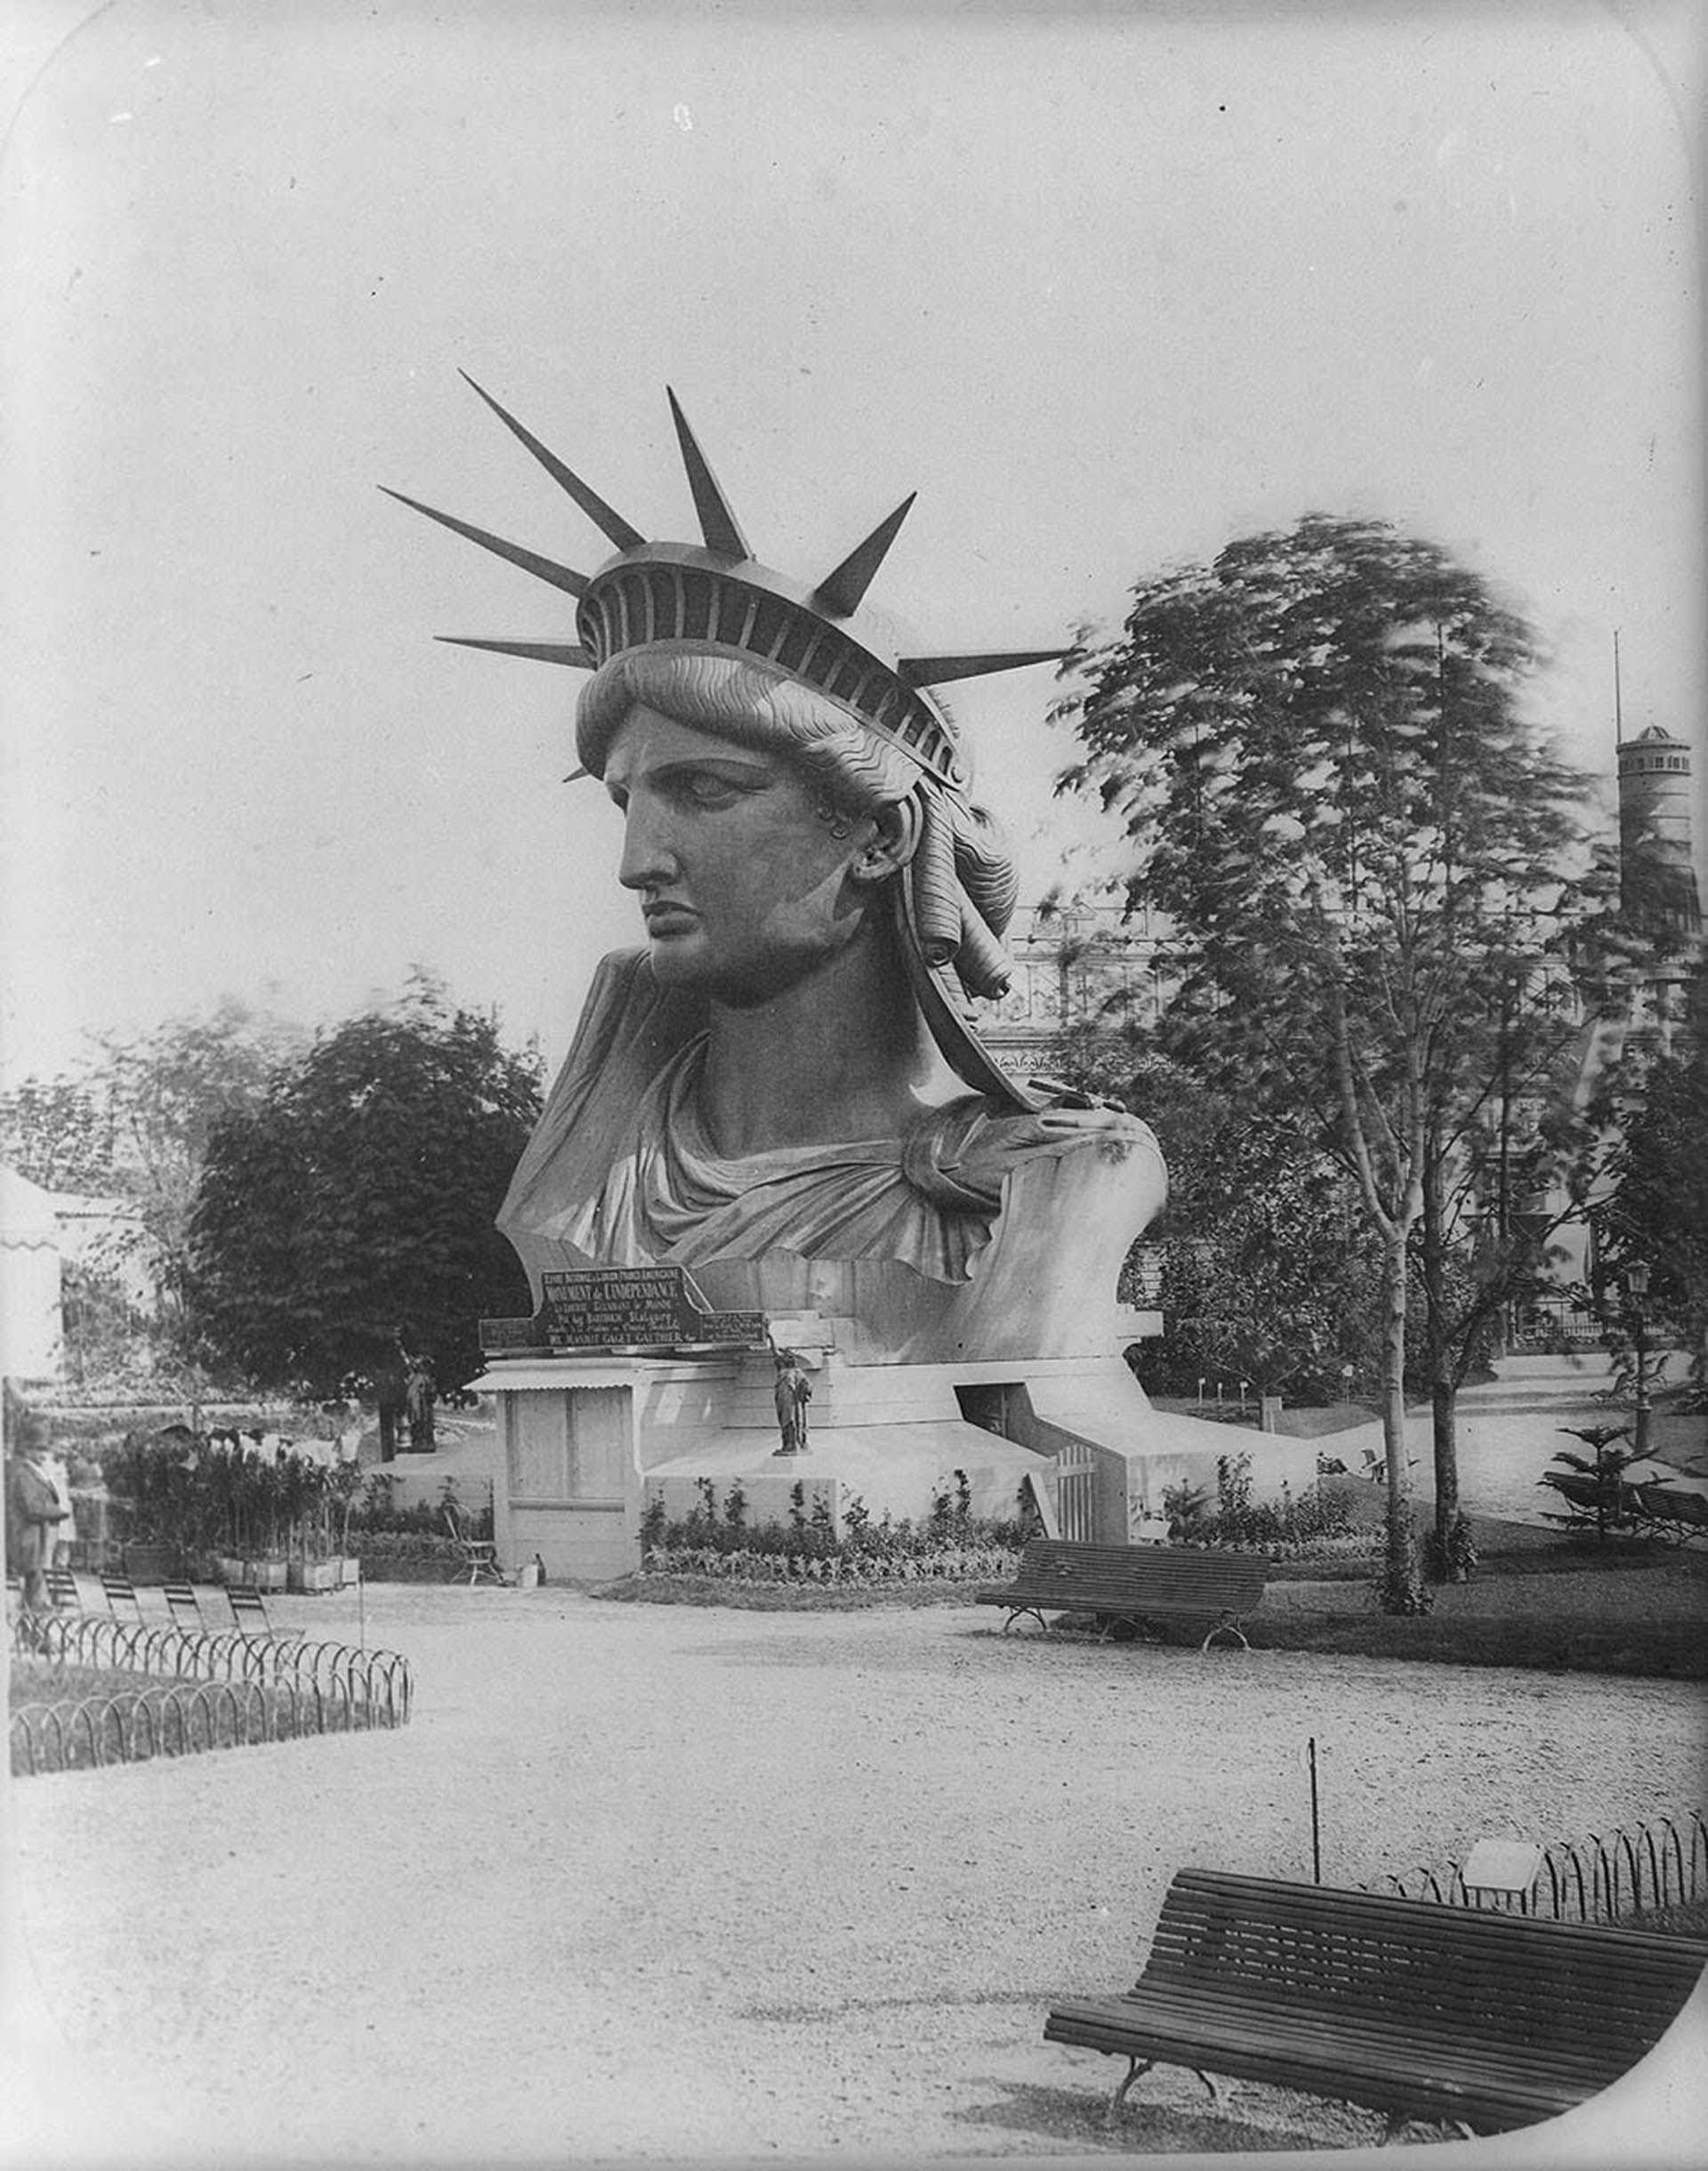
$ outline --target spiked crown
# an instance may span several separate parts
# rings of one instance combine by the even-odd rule
[[[952,791],[964,790],[970,772],[955,726],[927,690],[947,682],[1059,658],[1060,650],[921,656],[896,654],[885,630],[862,608],[866,592],[914,500],[909,496],[814,586],[804,585],[757,561],[672,391],[667,395],[703,537],[702,545],[648,540],[465,373],[459,374],[614,545],[616,553],[588,576],[394,490],[385,494],[577,599],[575,642],[440,635],[456,645],[592,670],[628,650],[675,646],[766,663],[833,699]]]

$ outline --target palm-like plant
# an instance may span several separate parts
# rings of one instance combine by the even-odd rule
[[[1632,1438],[1630,1425],[1559,1428],[1568,1436],[1583,1441],[1591,1451],[1587,1456],[1575,1450],[1557,1450],[1552,1461],[1564,1467],[1545,1471],[1538,1481],[1558,1491],[1567,1505],[1567,1514],[1549,1514],[1547,1519],[1577,1529],[1593,1526],[1599,1541],[1604,1542],[1611,1529],[1630,1528],[1637,1520],[1640,1506],[1636,1488],[1624,1475],[1633,1465],[1647,1459],[1646,1450],[1614,1444]]]

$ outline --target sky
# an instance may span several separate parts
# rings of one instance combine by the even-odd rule
[[[1701,747],[1704,688],[1700,136],[1704,31],[1695,0],[1509,6],[600,5],[279,0],[14,0],[0,51],[13,118],[0,161],[0,577],[7,601],[0,784],[0,1083],[77,1068],[96,1033],[134,1032],[234,997],[310,1025],[335,1021],[426,969],[556,1064],[600,954],[639,938],[634,905],[615,885],[617,821],[595,784],[569,784],[577,673],[435,644],[436,634],[569,637],[569,600],[395,504],[387,484],[590,572],[610,547],[461,382],[466,369],[649,537],[696,536],[664,391],[673,385],[761,561],[801,577],[826,572],[909,490],[920,496],[871,594],[932,650],[1059,645],[1080,623],[1113,629],[1133,584],[1310,510],[1374,516],[1448,546],[1527,613],[1554,657],[1538,701],[1569,757],[1611,774],[1616,631],[1625,733],[1658,723]],[[1050,793],[1072,740],[1044,720],[1057,686],[1041,668],[953,690],[983,792],[1019,846],[1027,897],[1103,863],[1104,833]]]

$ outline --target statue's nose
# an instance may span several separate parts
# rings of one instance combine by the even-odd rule
[[[643,889],[672,877],[679,871],[677,860],[668,835],[668,823],[657,810],[642,804],[638,798],[631,800],[625,814],[623,851],[617,876],[622,885],[632,889]]]

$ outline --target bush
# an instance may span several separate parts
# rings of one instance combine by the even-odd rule
[[[1251,1456],[1243,1454],[1218,1457],[1218,1500],[1213,1510],[1202,1492],[1184,1487],[1170,1488],[1163,1497],[1173,1536],[1177,1522],[1183,1540],[1274,1548],[1296,1548],[1348,1536],[1353,1529],[1353,1505],[1345,1496],[1313,1486],[1297,1497],[1284,1481],[1277,1502],[1259,1502],[1252,1499]]]
[[[406,1505],[396,1502],[393,1473],[382,1470],[371,1473],[350,1517],[350,1530],[353,1541],[366,1533],[413,1533],[446,1537],[445,1510],[455,1507],[466,1537],[490,1540],[494,1535],[491,1506],[473,1511],[458,1501],[455,1477],[446,1476],[437,1503],[419,1502]]]
[[[351,1546],[360,1562],[363,1578],[367,1582],[442,1581],[463,1567],[463,1555],[455,1543],[442,1529],[439,1532],[384,1530],[351,1533]]]
[[[720,1505],[712,1480],[698,1480],[699,1504],[685,1517],[671,1521],[657,1498],[649,1504],[640,1525],[644,1573],[705,1576],[744,1580],[863,1583],[954,1578],[990,1579],[1011,1572],[1027,1539],[1043,1532],[1029,1491],[1017,1497],[1013,1518],[979,1519],[971,1514],[971,1487],[964,1472],[955,1471],[952,1490],[937,1493],[923,1524],[884,1515],[874,1521],[858,1494],[843,1507],[840,1538],[828,1505],[821,1496],[809,1513],[802,1482],[794,1486],[789,1520],[755,1525],[746,1521],[745,1497],[737,1484]]]

